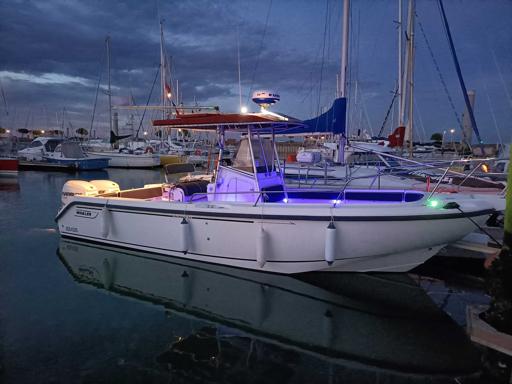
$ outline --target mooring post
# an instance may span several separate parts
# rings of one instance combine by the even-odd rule
[[[504,228],[504,232],[503,251],[507,251],[509,257],[512,257],[510,252],[512,247],[512,183],[512,167],[509,162],[508,171],[507,181],[506,204],[505,215]],[[509,151],[509,159],[512,158],[512,144]]]
[[[488,292],[491,298],[490,305],[484,316],[486,321],[499,331],[512,335],[512,246],[512,188],[510,188],[512,181],[512,167],[509,166],[507,180],[509,187],[506,193],[506,204],[504,224],[504,233],[503,246],[497,258],[492,261],[489,268],[487,283]],[[512,156],[512,145],[509,152]],[[509,350],[512,355],[512,345]]]

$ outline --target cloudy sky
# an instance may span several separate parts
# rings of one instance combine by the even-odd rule
[[[240,48],[243,104],[250,106],[249,93],[257,89],[271,89],[281,94],[281,102],[273,109],[301,118],[309,118],[330,105],[334,97],[340,58],[341,0],[231,0],[150,1],[0,0],[0,78],[3,94],[0,98],[0,125],[9,128],[58,129],[64,115],[64,126],[89,128],[99,76],[102,89],[99,93],[94,128],[97,135],[105,137],[108,118],[107,98],[103,90],[106,85],[105,36],[111,36],[113,94],[117,100],[132,96],[137,105],[145,105],[160,61],[159,20],[164,19],[166,50],[172,58],[174,78],[179,80],[179,89],[185,104],[219,105],[223,111],[236,111],[239,107],[237,60],[237,40]],[[445,7],[468,89],[476,90],[476,120],[485,142],[512,141],[512,0],[445,0]],[[391,101],[397,78],[396,28],[397,0],[352,0],[351,22],[350,77],[351,126],[378,134]],[[431,133],[458,127],[456,115],[462,115],[464,103],[444,32],[437,3],[433,0],[417,0],[415,121],[417,138],[429,138]],[[388,134],[397,116],[392,111],[383,133]],[[159,82],[151,97],[151,104],[158,104]],[[424,35],[431,46],[435,60],[431,57]],[[444,88],[440,76],[446,83],[448,94]],[[148,112],[147,118],[157,117]],[[142,112],[136,111],[138,121]]]

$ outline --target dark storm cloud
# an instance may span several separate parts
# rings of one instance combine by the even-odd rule
[[[0,77],[8,102],[9,117],[1,113],[0,124],[25,125],[28,108],[36,120],[45,121],[66,107],[75,124],[89,125],[99,73],[102,77],[102,87],[106,85],[105,36],[111,36],[113,94],[122,97],[133,96],[138,105],[146,103],[159,63],[159,19],[163,17],[167,53],[172,56],[173,76],[179,80],[180,91],[185,101],[221,105],[224,111],[238,108],[237,35],[239,31],[243,98],[245,104],[250,90],[269,88],[278,91],[283,98],[277,110],[303,118],[309,117],[331,103],[336,87],[335,80],[339,67],[341,2],[333,0],[314,2],[304,0],[272,2],[266,32],[263,40],[266,17],[270,1],[117,1],[23,1],[7,0],[0,5]],[[445,4],[468,87],[477,89],[477,120],[491,136],[495,135],[494,120],[487,99],[492,99],[492,111],[499,122],[511,120],[512,110],[507,93],[511,89],[512,29],[509,22],[512,4],[503,0],[484,4],[475,0],[457,0]],[[396,2],[353,0],[352,5],[350,68],[350,97],[355,106],[350,110],[363,116],[378,130],[391,100],[391,91],[396,87]],[[417,119],[421,116],[427,131],[456,124],[455,118],[419,29],[417,29],[416,91]],[[463,102],[439,18],[436,1],[418,1],[418,20],[423,23],[459,115],[463,108]],[[100,91],[96,120],[103,125],[106,118],[106,95]],[[152,104],[158,104],[159,81],[152,93]],[[501,78],[495,63],[501,66]]]
[[[131,93],[140,102],[147,99],[159,62],[159,17],[164,18],[167,51],[172,56],[174,75],[181,80],[180,88],[183,94],[205,101],[218,97],[235,97],[234,89],[237,81],[236,58],[236,30],[240,30],[242,70],[252,70],[258,54],[265,83],[277,84],[283,75],[275,71],[268,71],[269,61],[276,68],[287,68],[289,78],[302,78],[307,71],[305,67],[309,64],[306,58],[282,55],[271,44],[260,47],[261,25],[245,20],[241,26],[242,16],[224,4],[207,1],[195,1],[156,5],[138,1],[118,2],[81,2],[65,1],[39,2],[11,1],[2,6],[2,36],[0,48],[4,58],[0,70],[4,72],[3,81],[12,105],[19,102],[50,105],[57,103],[66,103],[74,107],[91,100],[100,69],[100,62],[105,63],[104,39],[108,33],[111,37],[112,67],[112,83],[122,89],[118,93]],[[78,78],[48,83],[43,91],[40,87],[29,87],[33,91],[26,94],[27,82],[34,83],[36,78],[13,76],[20,73],[40,77],[55,74]],[[266,32],[270,35],[276,34],[270,25]],[[287,86],[293,89],[295,83],[289,80]],[[152,98],[157,101],[158,89]],[[104,85],[106,75],[104,70],[102,74]],[[253,86],[259,86],[257,78]],[[45,96],[41,100],[41,90]]]

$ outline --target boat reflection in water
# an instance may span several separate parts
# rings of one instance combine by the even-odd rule
[[[4,177],[0,176],[0,191],[18,191],[21,189],[20,188],[17,177]]]
[[[330,382],[381,383],[452,382],[456,378],[467,382],[475,378],[479,367],[479,357],[460,327],[434,305],[425,293],[406,274],[353,274],[315,273],[291,276],[271,274],[202,263],[132,251],[123,251],[61,239],[58,255],[76,281],[125,296],[163,306],[174,315],[206,322],[206,326],[178,338],[156,357],[160,367],[189,382]]]

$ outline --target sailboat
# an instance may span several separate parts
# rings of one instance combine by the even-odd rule
[[[108,72],[108,91],[109,115],[110,137],[110,147],[102,150],[90,150],[87,152],[97,157],[109,159],[109,167],[132,168],[151,168],[160,166],[160,160],[158,155],[153,153],[153,149],[149,146],[142,151],[124,151],[120,149],[115,150],[116,143],[121,139],[129,137],[131,135],[121,136],[119,134],[118,123],[118,113],[116,112],[112,115],[112,100],[110,68],[111,68],[110,37],[106,37],[107,60]]]

